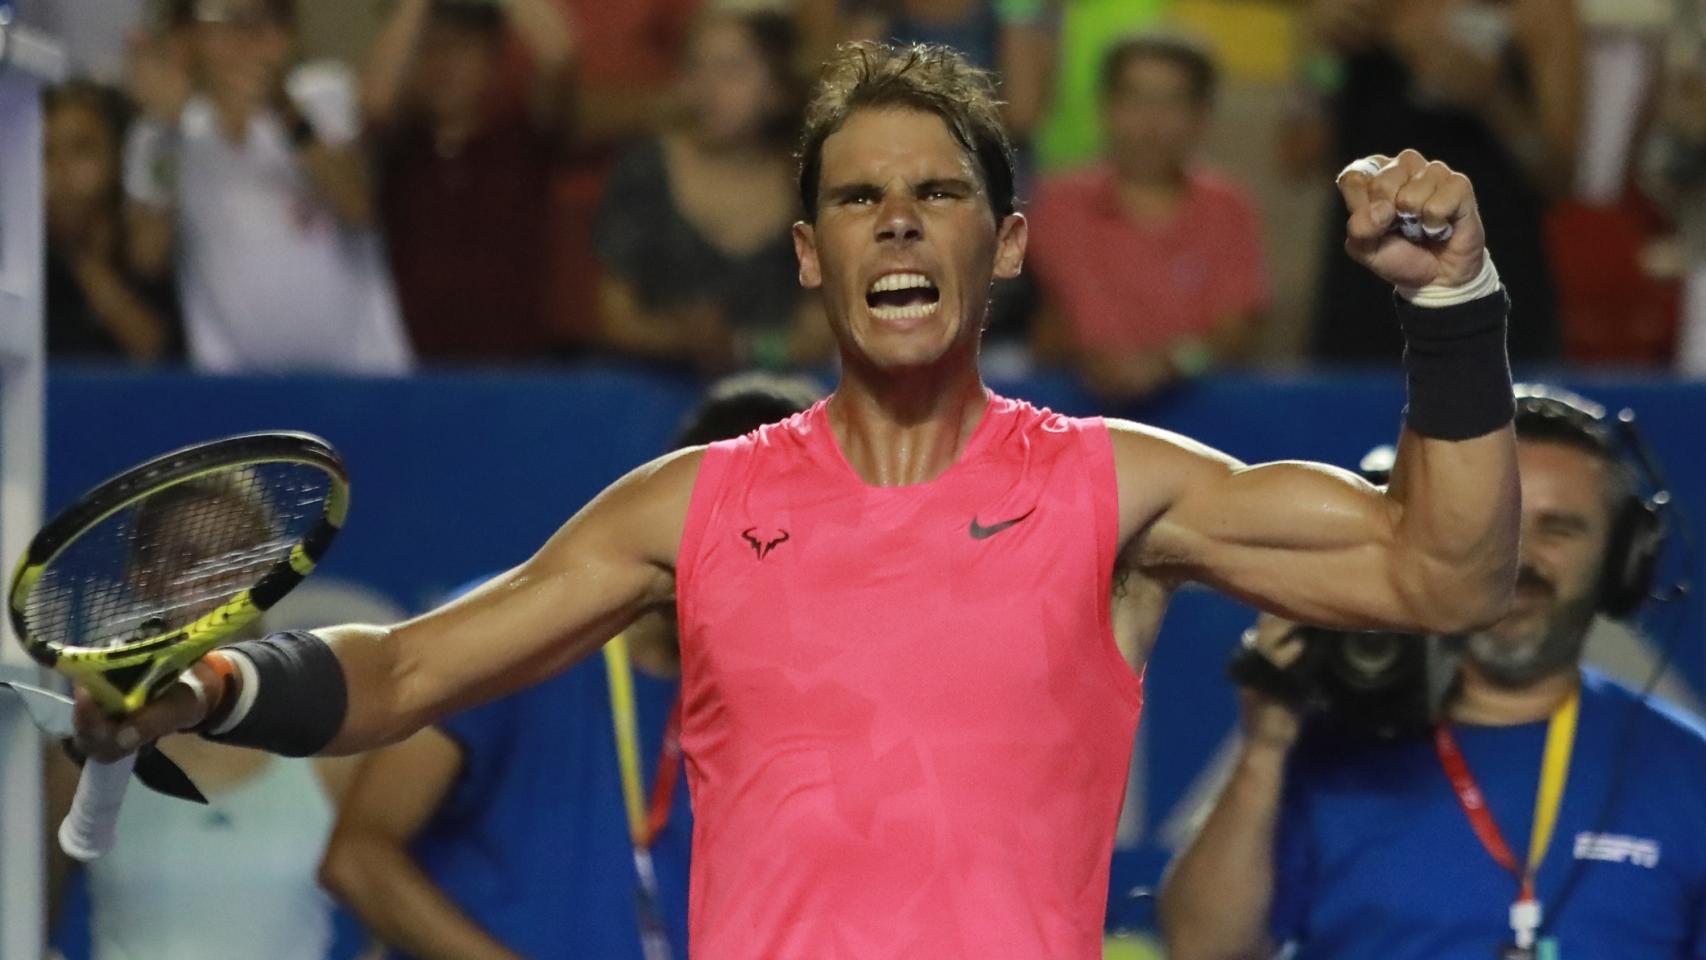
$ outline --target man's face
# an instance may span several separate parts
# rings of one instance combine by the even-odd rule
[[[217,99],[255,105],[265,102],[280,82],[289,62],[292,38],[289,26],[274,19],[265,4],[259,0],[206,0],[196,6],[196,20],[191,33],[192,47],[201,81],[209,93]]]
[[[824,143],[815,222],[796,224],[794,231],[802,286],[822,290],[826,313],[847,357],[884,370],[928,365],[959,349],[974,351],[986,315],[992,277],[1018,276],[1027,238],[1024,218],[1014,213],[997,224],[975,159],[953,136],[942,119],[931,113],[906,109],[858,110]]]
[[[732,19],[714,20],[695,33],[689,45],[681,82],[681,97],[688,106],[694,129],[701,141],[718,146],[734,145],[759,139],[780,108],[781,93],[777,90],[763,57],[744,27]]]
[[[117,175],[117,145],[112,132],[99,112],[83,103],[74,102],[64,104],[51,111],[45,122],[45,209],[50,233],[57,235],[71,234],[83,227],[113,196]]]
[[[1116,85],[1106,98],[1103,117],[1109,161],[1120,171],[1143,176],[1171,176],[1184,167],[1202,139],[1207,118],[1207,108],[1195,98],[1189,74],[1180,65],[1161,58],[1140,56],[1126,62]]]
[[[423,34],[413,81],[419,101],[434,120],[444,123],[469,123],[477,119],[498,59],[500,42],[498,38],[474,28],[436,19],[430,20]]]
[[[1506,617],[1492,627],[1469,637],[1468,654],[1483,675],[1505,687],[1521,687],[1575,664],[1596,608],[1600,573],[1613,519],[1611,500],[1614,480],[1611,468],[1596,454],[1558,443],[1523,441],[1518,446],[1522,515],[1519,575],[1513,605]]]
[[[237,591],[251,585],[262,570],[278,559],[278,551],[259,549],[272,534],[265,516],[255,505],[227,496],[212,496],[172,507],[155,525],[153,538],[139,545],[130,574],[132,587],[148,605],[158,605],[171,611],[170,626],[182,626],[207,613]]]

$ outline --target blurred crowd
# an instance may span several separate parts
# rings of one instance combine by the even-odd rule
[[[815,66],[835,43],[859,37],[950,44],[996,74],[1020,155],[1022,209],[1033,221],[1027,275],[995,290],[986,349],[1004,357],[997,369],[1069,364],[1100,396],[1129,402],[1225,367],[1311,364],[1395,366],[1401,349],[1382,287],[1344,258],[1332,176],[1349,158],[1414,146],[1474,179],[1500,272],[1514,298],[1511,357],[1520,364],[1611,364],[1706,372],[1706,10],[1690,0],[703,0],[399,0],[356,5],[304,0],[60,0],[33,14],[69,41],[82,77],[46,94],[49,355],[187,365],[208,372],[324,371],[393,374],[437,364],[533,364],[612,357],[703,373],[823,366],[834,346],[815,300],[799,288],[790,226],[799,216],[792,143]]]

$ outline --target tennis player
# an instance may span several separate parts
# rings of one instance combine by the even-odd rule
[[[568,521],[533,557],[478,592],[398,626],[344,626],[243,642],[206,657],[185,683],[121,726],[85,704],[79,715],[85,748],[109,758],[165,732],[193,727],[214,739],[286,753],[352,752],[396,741],[450,713],[545,678],[587,657],[648,605],[676,597],[682,647],[683,735],[696,822],[688,909],[695,958],[889,957],[1084,958],[1099,957],[1111,845],[1141,702],[1138,676],[1113,639],[1111,597],[1117,576],[1139,649],[1153,636],[1172,589],[1193,579],[1294,619],[1340,627],[1462,633],[1499,619],[1515,579],[1518,498],[1503,295],[1466,177],[1412,152],[1357,161],[1341,175],[1350,255],[1397,289],[1396,310],[1407,341],[1408,402],[1393,481],[1384,492],[1329,466],[1291,462],[1248,467],[1197,442],[1135,423],[1062,417],[989,392],[979,378],[978,351],[993,279],[1020,273],[1027,225],[1015,208],[1011,154],[988,79],[947,49],[865,45],[841,48],[823,73],[803,131],[800,188],[806,218],[794,228],[802,284],[819,291],[839,344],[842,378],[827,402],[741,439],[666,455],[619,480]],[[1395,231],[1412,214],[1422,229]]]

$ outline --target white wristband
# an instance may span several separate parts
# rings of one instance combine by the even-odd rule
[[[1500,288],[1500,279],[1489,252],[1483,251],[1482,267],[1476,278],[1464,285],[1454,286],[1432,284],[1418,288],[1400,286],[1396,288],[1400,296],[1419,307],[1438,308],[1458,305],[1490,295]]]
[[[207,687],[195,673],[193,667],[180,672],[176,682],[187,687],[195,697],[199,707],[199,716],[205,718],[211,706]]]
[[[218,726],[205,732],[215,736],[227,733],[238,725],[246,716],[254,704],[258,691],[259,682],[258,673],[252,661],[245,654],[233,649],[223,649],[221,655],[227,657],[237,670],[240,677],[238,697],[230,712]]]

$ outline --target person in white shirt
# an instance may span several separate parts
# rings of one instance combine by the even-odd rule
[[[353,75],[328,63],[290,67],[294,20],[290,0],[173,0],[167,35],[138,38],[131,53],[130,90],[147,117],[131,130],[125,159],[132,262],[143,272],[178,271],[189,359],[200,370],[219,373],[309,370],[373,374],[405,373],[413,362],[375,222],[372,184],[359,144],[360,128]]]

